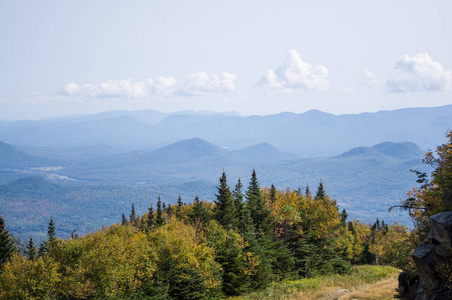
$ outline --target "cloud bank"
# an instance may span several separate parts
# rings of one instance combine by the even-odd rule
[[[410,75],[408,79],[403,80],[391,79],[387,81],[387,87],[390,92],[406,92],[429,91],[445,91],[452,86],[452,70],[445,70],[441,64],[430,57],[428,53],[420,53],[412,56],[404,55],[397,61],[396,68]]]
[[[259,83],[264,86],[282,93],[289,93],[296,89],[301,89],[313,91],[325,91],[330,88],[328,80],[328,71],[326,67],[322,65],[313,66],[309,63],[303,61],[298,53],[294,50],[290,50],[286,56],[286,60],[284,64],[275,69],[269,69],[261,79]]]
[[[72,82],[65,85],[60,93],[66,95],[81,96],[89,98],[140,98],[152,95],[166,97],[170,97],[175,95],[182,96],[200,96],[217,93],[227,93],[235,91],[235,85],[236,75],[228,72],[224,72],[217,74],[210,74],[200,71],[195,73],[186,75],[181,81],[177,80],[171,76],[167,77],[160,76],[155,79],[150,78],[144,81],[132,81],[131,79],[115,80],[108,80],[97,84],[93,84],[78,85]]]

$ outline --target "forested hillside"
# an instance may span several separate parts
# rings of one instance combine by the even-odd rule
[[[71,239],[64,240],[57,238],[54,221],[50,219],[47,239],[37,247],[30,237],[25,256],[14,254],[2,262],[0,281],[0,298],[5,299],[87,299],[212,299],[241,294],[267,287],[271,282],[334,273],[347,274],[352,272],[352,265],[368,263],[388,264],[400,267],[406,265],[410,249],[408,228],[396,224],[390,225],[378,220],[372,226],[348,219],[346,210],[339,211],[336,201],[329,197],[320,182],[314,194],[309,190],[278,190],[273,186],[261,189],[255,170],[246,189],[240,181],[230,186],[224,171],[217,187],[214,203],[200,201],[197,196],[191,205],[185,205],[180,199],[175,205],[164,205],[159,197],[156,206],[149,202],[148,212],[141,216],[136,214],[134,206],[122,218],[122,222],[82,237],[74,233]],[[8,233],[3,225],[2,233]]]

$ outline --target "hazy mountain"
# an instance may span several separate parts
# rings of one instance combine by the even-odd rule
[[[387,212],[389,207],[398,203],[416,183],[416,175],[409,170],[429,171],[422,163],[422,153],[415,144],[386,142],[370,147],[355,148],[337,157],[308,159],[287,159],[287,155],[267,143],[239,150],[231,151],[199,139],[192,139],[178,142],[150,152],[135,152],[112,156],[106,159],[97,159],[85,164],[70,164],[60,170],[31,170],[27,173],[19,173],[14,175],[27,176],[31,174],[68,176],[76,181],[59,180],[58,184],[39,177],[29,177],[13,180],[0,187],[0,210],[8,219],[13,233],[26,238],[31,234],[44,237],[49,217],[53,215],[61,235],[68,235],[75,229],[82,233],[119,221],[122,213],[128,214],[133,202],[139,213],[144,213],[150,203],[154,203],[160,193],[164,202],[175,203],[180,192],[184,202],[191,202],[197,194],[204,200],[214,201],[219,178],[223,170],[227,173],[229,186],[233,187],[239,178],[246,187],[252,171],[255,168],[262,188],[274,184],[279,190],[288,187],[305,189],[308,184],[314,193],[320,181],[324,184],[327,193],[336,200],[341,208],[346,208],[349,216],[367,222],[373,222],[377,217],[391,223],[395,221],[410,225],[407,216]],[[11,150],[10,146],[3,146]]]
[[[53,160],[46,158],[30,155],[26,154],[14,147],[6,143],[0,141],[0,172],[3,171],[13,169],[21,169],[35,167],[40,167],[47,166],[50,164],[55,163]]]
[[[409,142],[402,142],[396,143],[388,142],[384,142],[371,147],[360,147],[354,148],[346,152],[338,157],[350,157],[378,155],[383,155],[390,156],[396,158],[400,158],[405,160],[414,159],[418,159],[423,157],[425,153],[416,144]]]
[[[0,122],[0,139],[13,145],[51,147],[82,146],[102,144],[132,150],[154,149],[186,139],[199,138],[228,149],[236,150],[267,142],[282,151],[294,153],[302,157],[313,157],[337,155],[352,148],[363,146],[368,147],[386,141],[400,142],[411,141],[423,149],[433,148],[442,142],[445,133],[452,123],[452,105],[433,108],[414,108],[348,115],[335,115],[313,110],[301,114],[287,113],[264,116],[252,116],[244,117],[231,113],[223,114],[212,112],[181,112],[168,114],[151,111],[117,111],[85,116],[78,116],[70,118],[35,121]]]

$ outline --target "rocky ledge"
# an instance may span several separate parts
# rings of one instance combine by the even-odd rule
[[[442,212],[431,217],[432,228],[428,237],[428,241],[421,243],[412,255],[417,271],[418,276],[412,276],[404,271],[399,278],[399,288],[401,297],[405,299],[428,300],[435,300],[452,299],[452,212]]]

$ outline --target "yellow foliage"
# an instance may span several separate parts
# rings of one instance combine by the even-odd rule
[[[213,249],[209,248],[206,243],[197,233],[193,227],[177,220],[173,219],[170,223],[150,233],[149,238],[151,245],[157,254],[158,260],[167,259],[166,255],[169,255],[172,260],[175,264],[175,269],[190,269],[197,270],[203,279],[206,290],[214,289],[221,284],[221,280],[218,275],[221,267],[215,262]]]

